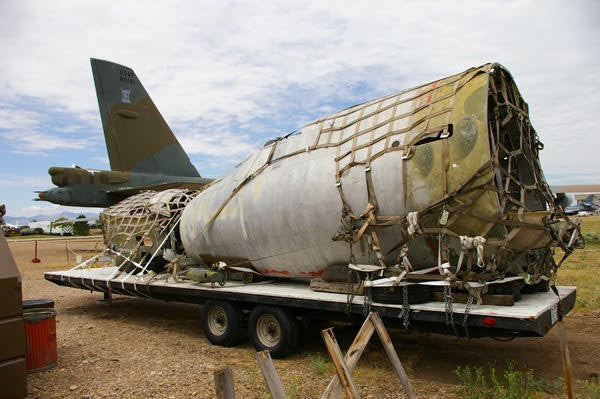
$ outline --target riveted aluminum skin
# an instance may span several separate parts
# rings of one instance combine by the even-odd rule
[[[351,258],[348,242],[331,240],[340,228],[343,205],[337,184],[339,179],[347,205],[357,216],[366,210],[370,200],[365,175],[370,171],[374,193],[378,204],[377,216],[393,215],[406,216],[408,212],[425,210],[467,182],[474,185],[494,180],[493,168],[476,173],[491,162],[488,105],[491,73],[497,64],[487,64],[438,81],[350,108],[307,125],[300,132],[267,145],[199,194],[183,211],[180,230],[182,242],[187,254],[201,264],[210,264],[222,260],[228,263],[249,265],[265,275],[284,277],[318,277],[328,265],[347,264]],[[465,214],[453,226],[458,233],[473,236],[490,224],[481,217],[497,220],[501,215],[498,193],[486,190],[468,207],[480,217]],[[437,265],[437,248],[430,236],[424,235],[411,241],[409,255],[415,269]],[[399,250],[394,248],[404,233],[402,225],[394,225],[378,231],[382,252],[388,265],[396,261]],[[373,255],[363,249],[367,246],[364,237],[363,242],[354,244],[352,252],[357,263],[374,263]],[[204,226],[237,188],[239,189],[210,225]],[[550,239],[545,230],[541,238],[534,240],[536,245],[545,245]],[[492,229],[490,235],[501,234]]]

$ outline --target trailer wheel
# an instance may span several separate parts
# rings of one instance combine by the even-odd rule
[[[292,352],[298,343],[300,335],[299,324],[296,318],[290,311],[279,307],[259,305],[253,309],[250,316],[249,323],[249,334],[254,346],[257,351],[268,350],[273,358],[281,358],[286,356]]]
[[[203,306],[201,323],[206,337],[213,344],[223,346],[233,346],[238,342],[241,336],[243,321],[242,313],[239,307],[233,303],[225,301],[215,301],[211,300],[206,302]]]

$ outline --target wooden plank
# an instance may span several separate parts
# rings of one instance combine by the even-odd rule
[[[351,374],[344,360],[343,356],[333,332],[333,328],[329,328],[321,331],[321,334],[325,342],[326,346],[333,361],[339,380],[340,380],[349,399],[359,399],[360,395],[356,387],[351,378]]]
[[[561,318],[558,323],[560,348],[561,352],[561,357],[563,365],[563,369],[565,378],[565,383],[567,391],[567,395],[568,399],[574,399],[573,378],[572,369],[569,351],[568,346],[567,335],[564,324],[564,322]]]
[[[378,313],[376,312],[372,314],[371,320],[374,325],[394,370],[398,376],[402,384],[406,394],[409,399],[415,399],[416,395],[410,383],[407,375],[394,348],[389,335]]]
[[[232,370],[228,367],[214,372],[215,392],[217,399],[234,399],[235,397],[234,384]]]
[[[345,362],[350,374],[353,372],[373,333],[375,328],[371,320],[371,314],[369,314],[355,338],[344,358]],[[329,384],[322,397],[324,399],[331,399],[338,398],[342,391],[342,385],[337,374],[335,374]]]
[[[256,358],[258,362],[259,367],[262,373],[271,397],[273,399],[285,399],[286,397],[281,382],[273,364],[270,354],[269,350],[263,350],[265,351],[256,352]]]
[[[514,295],[489,294],[481,295],[483,305],[510,306],[514,306]],[[466,303],[468,296],[467,294],[453,292],[452,295],[453,301],[457,303]],[[433,292],[433,298],[435,301],[444,302],[445,300],[443,292]]]
[[[313,278],[310,282],[310,289],[314,291],[323,292],[327,292],[347,294],[348,288],[348,282],[335,282],[325,281],[320,278]],[[358,284],[353,284],[352,289],[354,294],[359,295],[364,295],[364,288]]]

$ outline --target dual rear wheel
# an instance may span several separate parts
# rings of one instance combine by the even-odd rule
[[[299,341],[300,335],[300,328],[298,320],[292,312],[285,308],[274,306],[258,305],[251,310],[248,322],[248,336],[257,351],[268,350],[273,358],[285,357],[294,351]],[[240,307],[236,303],[225,301],[211,301],[205,303],[202,309],[202,326],[207,339],[213,344],[223,346],[232,346],[239,342],[242,335],[244,324],[244,318]]]

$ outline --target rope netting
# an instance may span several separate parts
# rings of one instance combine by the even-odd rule
[[[165,240],[174,226],[178,222],[184,207],[201,191],[180,189],[170,189],[161,192],[147,191],[128,198],[105,210],[101,215],[106,247],[123,255],[123,259],[127,258],[141,264],[149,260],[152,256],[156,258],[157,251],[161,251]],[[175,251],[179,250],[174,235],[167,246]],[[158,256],[158,260],[162,261],[162,257]]]
[[[166,251],[171,251],[172,256],[183,253],[183,249],[177,237],[177,228],[183,209],[201,191],[182,189],[169,189],[160,192],[148,190],[132,196],[103,211],[100,216],[100,220],[103,227],[103,234],[105,249],[100,253],[75,267],[77,269],[91,268],[95,266],[98,260],[110,256],[112,262],[117,268],[109,279],[117,277],[123,272],[142,275],[150,271],[157,273],[161,272],[168,263],[164,256]]]
[[[450,282],[489,281],[501,279],[508,275],[519,276],[531,284],[553,277],[559,265],[554,262],[555,249],[560,246],[567,257],[580,244],[579,225],[569,220],[554,198],[541,170],[539,152],[543,147],[529,120],[528,109],[508,71],[498,64],[487,64],[438,81],[349,108],[308,125],[301,130],[306,146],[291,146],[287,136],[270,141],[256,157],[246,176],[219,209],[215,211],[196,238],[203,234],[227,204],[246,185],[273,163],[299,154],[324,148],[336,148],[335,183],[342,201],[342,218],[338,232],[332,239],[349,243],[349,262],[354,263],[354,246],[360,243],[361,251],[367,251],[372,263],[386,268],[381,274],[397,276],[400,280],[413,270],[410,260],[413,241],[424,240],[437,257],[437,270]],[[385,191],[374,185],[373,172],[377,160],[394,151],[402,158],[402,189],[399,194],[402,212],[393,215],[381,213],[376,193]],[[430,158],[423,168],[437,168],[428,182],[426,204],[415,202],[410,173],[415,173],[415,152]],[[357,189],[355,177],[346,179],[354,170],[354,177],[364,172],[367,202],[366,209],[352,209],[345,189]],[[462,148],[449,140],[457,130],[459,135],[484,137],[487,145],[473,148],[467,139]],[[393,226],[400,227],[396,245],[384,249],[380,235]],[[455,171],[461,166],[472,174],[458,176]],[[469,155],[469,151],[487,152],[479,157]],[[470,100],[469,95],[476,97],[476,101]]]
[[[320,135],[352,131],[346,139],[340,140],[336,160],[336,183],[343,204],[341,228],[335,238],[350,243],[350,262],[353,262],[353,245],[364,240],[374,262],[386,268],[386,274],[399,276],[398,281],[414,270],[409,260],[411,241],[425,237],[432,245],[437,242],[438,271],[451,282],[489,281],[503,278],[508,275],[522,276],[527,283],[536,284],[542,279],[552,279],[559,265],[554,262],[555,247],[563,248],[566,258],[577,244],[582,244],[579,238],[579,225],[569,220],[561,207],[557,205],[541,170],[538,153],[543,147],[530,123],[527,106],[508,72],[497,64],[484,66],[410,91],[352,108],[321,122],[321,126],[331,126],[321,130]],[[448,138],[457,122],[451,118],[459,91],[481,73],[488,75],[487,118],[491,157],[463,181],[454,182],[456,187],[450,190]],[[421,209],[412,209],[406,198],[411,194],[407,175],[416,147],[438,140],[436,154],[440,154],[441,173],[438,183],[441,188],[441,199],[432,198],[431,204]],[[381,215],[372,176],[372,162],[387,152],[401,151],[403,161],[403,208],[407,213],[399,215]],[[367,208],[359,214],[352,209],[344,194],[344,174],[357,167],[363,168],[368,198]],[[396,245],[382,253],[379,235],[383,230],[394,225],[402,225],[403,233]],[[490,193],[499,201],[494,210],[482,211],[480,205],[491,198]],[[395,262],[386,261],[386,255],[398,251]],[[343,149],[344,142],[351,142],[349,148]]]

